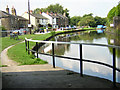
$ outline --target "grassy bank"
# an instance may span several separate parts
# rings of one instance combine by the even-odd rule
[[[31,53],[29,56],[25,49],[25,43],[21,43],[19,44],[18,44],[8,50],[8,57],[10,57],[10,59],[14,60],[19,63],[21,64],[19,65],[30,65],[33,64],[31,65],[36,64],[43,64],[47,63],[47,62],[40,59],[35,58]],[[21,38],[26,38],[24,37],[29,38],[30,38],[34,40],[43,40],[51,36],[51,34],[49,33],[45,34],[35,35],[24,36]],[[30,42],[30,48],[32,48],[35,44],[36,43]]]
[[[25,43],[20,43],[16,45],[8,50],[8,57],[13,60],[14,60],[19,63],[21,64],[19,65],[26,65],[37,64],[41,64],[46,63],[48,62],[45,62],[40,59],[36,59],[31,53],[29,56],[25,49]],[[56,34],[52,32],[53,33],[49,33],[37,35],[29,35],[19,36],[19,40],[16,41],[16,39],[14,43],[11,41],[10,42],[12,42],[8,45],[5,45],[4,48],[11,45],[19,42],[25,39],[25,37],[28,38],[30,38],[34,40],[44,40],[53,35],[54,34]],[[34,47],[36,43],[32,42],[30,42],[30,49],[32,49],[33,45]],[[64,32],[66,31],[60,31],[56,32],[57,33]],[[6,43],[4,40],[4,45]],[[10,40],[7,36],[9,42],[9,39]]]

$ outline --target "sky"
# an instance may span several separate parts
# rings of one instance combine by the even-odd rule
[[[69,11],[70,17],[77,16],[83,16],[85,14],[93,13],[93,16],[107,17],[108,12],[115,6],[119,4],[118,3],[120,0],[30,0],[30,9],[33,10],[37,8],[45,8],[51,4],[55,4],[58,3],[64,7],[64,10],[66,7]],[[16,10],[18,16],[19,14],[20,16],[25,12],[28,10],[28,0],[0,0],[0,10],[5,11],[6,11],[7,4],[10,10],[11,13],[11,8],[14,6]]]

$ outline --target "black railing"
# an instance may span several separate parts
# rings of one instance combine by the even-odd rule
[[[38,59],[38,54],[44,54],[42,55],[52,56],[53,58],[53,68],[55,68],[55,57],[63,58],[75,60],[79,60],[80,62],[80,75],[83,76],[83,62],[89,62],[102,65],[106,66],[113,69],[113,84],[115,88],[116,86],[116,71],[120,72],[120,69],[118,68],[116,68],[116,52],[115,54],[116,50],[116,49],[120,49],[120,46],[108,45],[99,44],[95,44],[81,43],[66,42],[59,42],[51,41],[47,41],[33,40],[25,38],[26,52],[27,50],[29,55],[30,53],[30,51],[33,52],[37,53],[37,57]],[[104,63],[96,61],[88,60],[83,59],[82,54],[83,53],[82,48],[83,45],[90,45],[94,46],[107,47],[111,47],[113,50],[113,65],[111,65]],[[78,48],[80,48],[79,52],[80,50],[80,58],[75,58],[63,56],[55,55],[54,52],[54,45],[55,43],[60,44],[77,44],[81,47]],[[38,43],[51,43],[52,45],[52,54],[48,54],[39,52],[38,50],[39,48]],[[35,50],[37,51],[32,50],[30,50],[29,45],[30,40],[32,42],[36,42],[37,49]]]

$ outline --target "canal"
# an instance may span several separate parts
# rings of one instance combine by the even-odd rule
[[[120,46],[120,36],[116,34],[104,33],[98,33],[95,31],[83,31],[79,32],[66,34],[63,34],[51,39],[51,41],[58,41],[69,42],[86,43],[104,44],[107,45],[115,45]],[[112,65],[113,63],[112,54],[112,48],[105,47],[93,46],[89,46],[83,45],[83,58],[87,60],[98,61],[108,64]],[[91,63],[88,62],[84,62],[83,65],[83,73],[87,75],[96,76],[98,77],[107,79],[112,81],[113,80],[112,77],[113,73],[112,75],[113,70],[112,69],[105,66]],[[55,44],[55,54],[58,55],[67,56],[71,57],[80,58],[79,49],[79,45],[71,44]],[[56,56],[55,61],[56,59],[55,64],[56,66],[61,67],[65,69],[80,73],[79,66],[79,61],[72,60],[60,58],[58,58]],[[42,52],[47,53],[51,53],[52,45],[50,44],[46,44],[40,48],[39,51]],[[117,68],[120,68],[120,50],[116,50],[116,62]],[[39,55],[40,58],[49,62],[49,64],[52,64],[52,57],[43,55]],[[117,82],[119,82],[120,84],[120,73],[117,72]]]

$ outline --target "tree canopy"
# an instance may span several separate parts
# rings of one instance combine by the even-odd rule
[[[70,23],[71,25],[75,25],[78,26],[76,25],[81,26],[87,26],[96,27],[98,25],[105,25],[107,20],[105,19],[107,18],[103,18],[96,16],[94,18],[92,13],[88,14],[86,14],[81,17],[79,16],[75,16],[70,19]]]
[[[116,16],[120,16],[120,2],[117,6],[112,8],[109,12],[107,16],[107,24],[113,23],[113,17]]]
[[[64,14],[62,13],[66,13],[66,16],[69,17],[69,10],[67,8],[63,9],[63,6],[57,3],[58,4],[53,5],[53,4],[50,5],[46,8],[36,8],[33,12],[33,13],[37,13],[37,14],[41,12],[39,11],[43,12],[47,12],[47,10],[50,14],[50,12]]]

